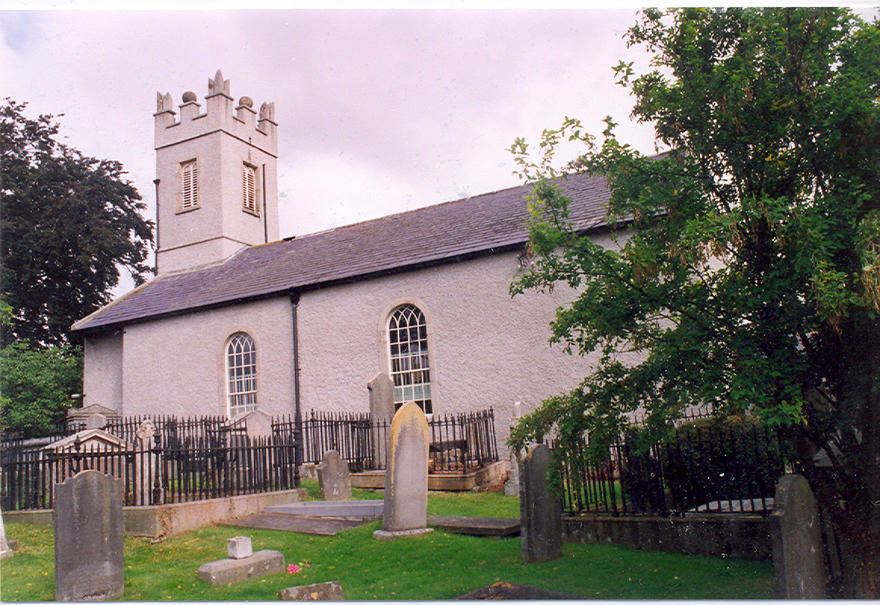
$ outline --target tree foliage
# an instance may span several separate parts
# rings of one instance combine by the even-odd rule
[[[55,139],[60,127],[49,114],[31,120],[23,114],[26,105],[7,98],[0,110],[0,234],[0,290],[13,310],[11,325],[2,327],[2,343],[27,339],[39,344],[60,344],[73,340],[69,329],[72,323],[110,302],[110,289],[118,284],[120,267],[126,268],[139,285],[152,270],[145,264],[152,242],[152,223],[141,216],[145,206],[136,190],[126,178],[120,162],[91,158]]]
[[[557,312],[551,338],[579,354],[600,351],[600,363],[575,391],[548,399],[513,430],[510,444],[520,448],[554,430],[567,448],[588,432],[597,452],[626,424],[627,413],[644,409],[651,439],[667,437],[671,420],[689,405],[710,405],[718,415],[749,415],[788,428],[796,435],[800,466],[847,544],[849,594],[878,597],[880,575],[880,391],[880,103],[880,29],[838,9],[686,9],[667,11],[647,10],[627,34],[628,45],[643,45],[653,56],[653,71],[638,75],[624,62],[614,68],[620,84],[630,88],[635,99],[633,118],[654,124],[660,155],[645,157],[616,139],[610,118],[601,143],[583,131],[578,121],[568,118],[560,129],[545,131],[539,156],[532,159],[522,139],[512,146],[523,176],[532,182],[530,232],[536,263],[511,286],[514,293],[563,281],[578,289],[577,300]],[[606,178],[611,191],[609,225],[628,225],[615,250],[605,248],[572,229],[567,220],[569,202],[558,186],[563,176],[552,164],[556,144],[565,138],[582,141],[587,151],[566,170],[587,170]],[[830,471],[819,467],[813,455],[821,451],[830,461]]]
[[[0,427],[4,431],[19,433],[29,437],[47,434],[64,422],[66,412],[71,406],[70,395],[81,391],[82,369],[82,354],[79,348],[69,344],[49,347],[37,347],[26,341],[10,343],[0,351]]]

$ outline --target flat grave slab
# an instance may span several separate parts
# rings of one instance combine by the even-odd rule
[[[362,525],[370,521],[367,519],[349,519],[314,517],[301,516],[278,513],[269,513],[228,520],[220,524],[229,526],[286,531],[315,535],[324,535],[331,536],[341,531]]]
[[[489,536],[504,537],[520,535],[520,520],[516,518],[480,518],[445,516],[432,516],[427,519],[429,525],[443,529],[450,532],[479,536]]]
[[[497,582],[455,598],[455,600],[578,600],[583,597],[534,587],[503,582]]]
[[[384,500],[344,500],[342,501],[314,501],[296,502],[266,507],[263,512],[301,516],[352,519],[377,519],[382,517]]]

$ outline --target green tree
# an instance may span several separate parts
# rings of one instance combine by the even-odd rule
[[[566,282],[578,290],[577,300],[557,313],[550,337],[578,355],[598,351],[602,360],[575,391],[548,399],[513,430],[511,444],[519,448],[553,430],[569,449],[588,432],[596,453],[625,425],[627,412],[644,409],[650,439],[667,437],[669,421],[691,404],[711,405],[717,415],[747,414],[788,429],[799,453],[799,464],[840,535],[844,550],[846,595],[880,597],[880,253],[880,28],[839,9],[686,9],[664,12],[647,9],[627,34],[628,45],[643,45],[653,56],[653,71],[636,76],[630,63],[615,67],[619,83],[632,89],[635,120],[654,124],[660,155],[646,158],[615,138],[610,117],[601,145],[571,118],[559,129],[545,132],[539,157],[532,159],[522,139],[512,146],[524,177],[535,183],[531,197],[530,244],[536,255],[533,269],[516,278],[512,293]],[[609,224],[626,226],[616,248],[606,249],[572,229],[567,220],[569,201],[557,186],[565,170],[587,170],[606,178],[611,191]],[[587,152],[561,172],[554,168],[552,156],[558,140],[583,140]],[[832,466],[819,466],[813,456],[821,450]]]
[[[15,342],[4,347],[0,353],[0,427],[3,431],[20,432],[29,437],[47,434],[64,421],[66,412],[71,406],[70,394],[81,392],[82,366],[82,354],[80,348],[69,344],[49,347],[36,347],[27,342]]]
[[[25,339],[45,345],[76,341],[69,330],[72,323],[110,302],[110,290],[119,283],[120,267],[127,268],[137,285],[152,271],[145,263],[151,247],[153,223],[140,216],[145,207],[119,162],[95,159],[55,140],[59,126],[49,114],[32,120],[23,115],[26,105],[7,98],[0,109],[0,277],[0,290],[13,311],[11,324],[0,326],[0,339],[4,344]]]

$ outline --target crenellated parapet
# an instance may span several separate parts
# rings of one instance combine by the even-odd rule
[[[157,92],[157,109],[155,115],[155,145],[156,149],[215,132],[222,131],[277,157],[277,124],[274,119],[274,103],[263,103],[258,112],[253,109],[252,98],[244,96],[235,104],[230,92],[230,81],[224,79],[219,68],[214,77],[208,79],[208,95],[204,98],[205,108],[204,113],[195,93],[188,91],[182,94],[182,102],[179,106],[179,120],[173,108],[171,93],[162,94]]]

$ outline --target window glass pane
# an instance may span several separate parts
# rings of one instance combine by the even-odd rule
[[[229,416],[233,417],[252,410],[256,409],[256,391],[257,387],[255,350],[252,338],[248,334],[241,333],[234,335],[227,346],[227,385]]]
[[[392,312],[388,322],[389,365],[391,370],[391,377],[395,386],[394,399],[396,405],[410,401],[415,401],[429,413],[431,409],[430,392],[430,377],[426,322],[423,313],[414,305],[403,305]]]

